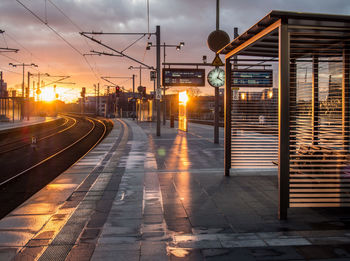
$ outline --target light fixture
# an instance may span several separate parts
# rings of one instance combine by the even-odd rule
[[[203,62],[203,63],[207,63],[207,56],[205,55],[204,54],[202,58]]]
[[[146,48],[146,50],[150,50],[151,46],[152,46],[152,42],[148,42]]]
[[[184,46],[186,44],[184,42],[180,42],[180,47]]]
[[[177,47],[176,45],[176,50],[180,50],[181,48],[181,46],[179,44]]]

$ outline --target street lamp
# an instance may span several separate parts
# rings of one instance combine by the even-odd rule
[[[23,71],[22,82],[22,98],[24,98],[24,82],[25,68],[26,66],[37,67],[39,66],[33,63],[29,64],[21,63],[23,64],[17,64],[9,63],[9,65],[14,67],[21,66],[22,66]],[[29,86],[28,87],[29,89]]]
[[[181,50],[181,46],[182,47],[186,44],[183,42],[181,42],[177,45],[170,45],[163,43],[164,44],[159,46],[163,47],[163,63],[165,63],[166,53],[166,47],[172,47],[177,49],[175,50]],[[165,94],[166,88],[167,87],[163,86],[163,125],[167,124],[166,123],[166,105]],[[146,50],[150,50],[152,48],[150,47],[155,47],[157,46],[153,46],[152,42],[148,42],[146,48]]]
[[[23,71],[22,80],[22,104],[21,117],[23,120],[24,114],[23,108],[24,98],[25,95],[23,94],[25,93],[24,90],[24,83],[25,67],[28,66],[33,67],[37,67],[39,66],[33,63],[29,64],[21,63],[23,64],[17,64],[9,63],[9,65],[14,67],[21,66],[22,66]],[[29,97],[29,84],[28,86],[28,99]],[[28,117],[29,119],[29,115],[28,113]]]

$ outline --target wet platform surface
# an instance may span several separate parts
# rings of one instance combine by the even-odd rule
[[[259,170],[239,173],[229,177],[223,176],[223,131],[220,129],[220,144],[212,144],[213,130],[211,126],[191,124],[188,134],[162,125],[162,137],[155,136],[155,124],[125,120],[121,122],[116,120],[115,127],[108,137],[84,158],[0,222],[0,260],[225,260],[350,260],[350,211],[346,209],[326,209],[294,208],[289,210],[288,221],[278,221],[277,216],[278,197],[276,172],[261,174]]]

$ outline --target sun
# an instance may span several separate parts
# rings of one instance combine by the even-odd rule
[[[41,88],[41,92],[40,97],[42,101],[45,101],[50,102],[55,100],[55,95],[53,87],[46,87],[42,89]]]

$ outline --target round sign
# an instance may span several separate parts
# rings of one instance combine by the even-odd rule
[[[230,38],[228,34],[224,31],[220,30],[216,30],[212,32],[211,32],[208,37],[207,42],[209,49],[213,51],[214,52],[216,52],[223,48],[223,47],[229,43],[230,43]]]

